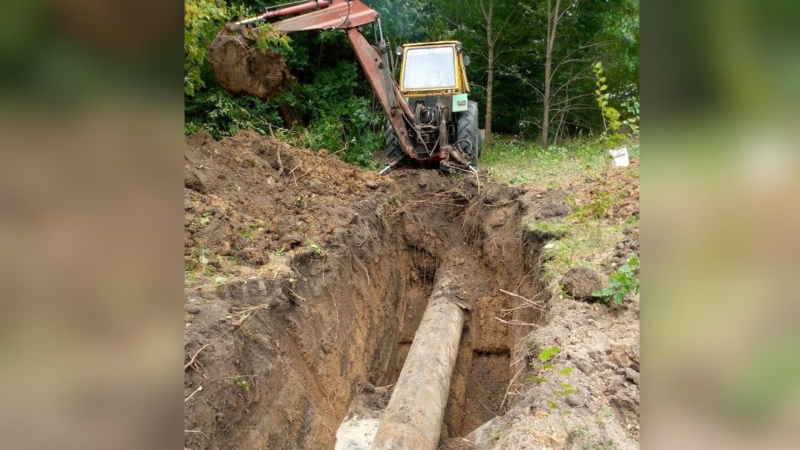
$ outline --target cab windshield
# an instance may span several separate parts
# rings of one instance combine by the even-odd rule
[[[435,47],[431,48],[414,48],[406,51],[402,86],[404,90],[446,88],[454,88],[456,84],[456,79],[453,47]]]

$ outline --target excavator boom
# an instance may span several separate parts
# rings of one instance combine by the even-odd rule
[[[311,0],[297,5],[266,12],[262,17],[266,20],[312,10],[320,7],[320,9],[273,23],[274,27],[285,32],[333,29],[345,29],[362,26],[374,22],[379,19],[379,13],[357,0],[348,1],[342,0],[337,1],[333,0]]]

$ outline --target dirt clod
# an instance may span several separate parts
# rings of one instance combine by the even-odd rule
[[[546,204],[542,207],[535,213],[534,217],[538,220],[560,217],[565,217],[571,212],[571,208],[567,204],[563,203],[556,203],[555,202]]]
[[[296,81],[287,68],[282,55],[269,49],[253,48],[250,40],[240,35],[221,35],[216,37],[209,48],[208,58],[215,77],[221,86],[232,95],[248,95],[267,100],[286,88]]]
[[[603,285],[602,280],[598,273],[589,267],[581,266],[576,266],[571,269],[564,275],[560,281],[567,293],[574,299],[579,300],[583,300],[591,297],[592,292],[602,289]]]

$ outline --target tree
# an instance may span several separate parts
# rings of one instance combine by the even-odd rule
[[[509,50],[511,44],[507,38],[509,34],[507,28],[510,20],[513,16],[519,3],[515,2],[513,7],[505,14],[505,19],[501,19],[503,24],[497,29],[493,28],[495,16],[495,10],[496,0],[479,0],[480,7],[484,20],[484,24],[486,32],[486,49],[487,73],[486,96],[485,123],[485,134],[484,145],[491,148],[492,142],[492,126],[493,108],[494,78],[496,58],[504,52]]]
[[[550,103],[550,94],[552,79],[552,57],[559,23],[567,11],[576,4],[578,0],[574,0],[562,10],[560,8],[561,4],[561,0],[555,0],[555,6],[552,5],[552,0],[547,0],[547,28],[546,51],[543,102],[543,113],[541,134],[540,141],[543,148],[548,148],[549,142],[549,116],[551,104]]]

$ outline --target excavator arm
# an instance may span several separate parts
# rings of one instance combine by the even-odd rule
[[[379,13],[358,0],[303,0],[298,2],[269,8],[264,14],[237,22],[232,26],[226,26],[223,34],[233,31],[252,36],[257,29],[249,29],[247,25],[261,21],[270,21],[273,28],[285,32],[340,29],[345,30],[359,62],[388,117],[403,152],[414,161],[417,157],[406,128],[406,121],[413,124],[414,116],[391,73],[388,57],[387,44],[383,37]],[[377,22],[380,33],[380,40],[377,48],[369,43],[361,33],[360,26]],[[393,168],[404,155],[389,163]]]

